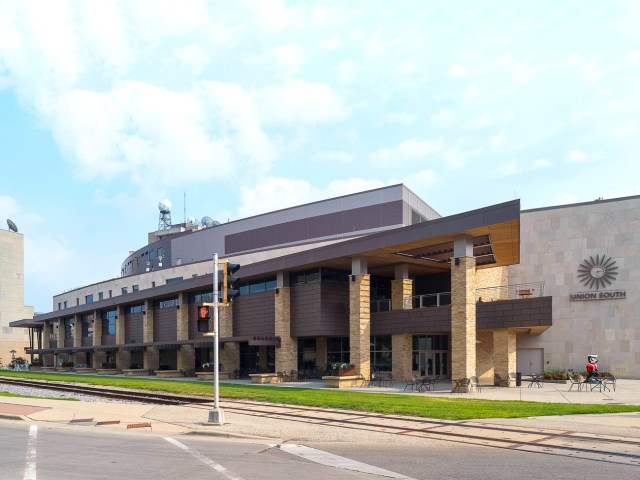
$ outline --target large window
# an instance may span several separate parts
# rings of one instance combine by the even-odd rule
[[[154,302],[154,309],[174,308],[178,306],[178,299],[176,298],[172,298],[170,299],[160,300]]]
[[[299,338],[298,341],[298,369],[303,371],[308,370],[313,370],[316,365],[316,339],[314,338],[305,339]]]
[[[344,363],[350,363],[350,346],[349,337],[329,337],[327,340],[327,360],[328,364],[337,362]]]
[[[449,350],[449,335],[413,335],[413,344],[412,367],[414,372],[418,372],[422,375],[431,376],[448,376],[450,359]]]
[[[207,290],[191,294],[190,297],[189,302],[198,304],[203,303],[213,303],[213,290]]]
[[[102,320],[102,335],[116,335],[116,330],[117,310],[114,309],[112,310],[103,311],[101,316]]]
[[[392,343],[391,336],[386,335],[384,336],[371,336],[371,366],[374,371],[392,371]]]
[[[258,293],[267,291],[271,290],[275,290],[276,286],[276,278],[269,278],[256,281],[243,283],[239,287],[240,295],[244,295],[254,293]]]
[[[93,313],[89,314],[84,314],[81,316],[82,332],[82,337],[93,337],[93,331],[94,317]]]
[[[144,304],[138,304],[140,305],[135,305],[126,307],[126,313],[129,314],[143,313],[144,311]]]
[[[73,317],[68,317],[63,320],[64,328],[64,338],[67,339],[72,339],[73,337],[73,328],[74,326]]]
[[[88,304],[93,303],[94,299],[93,293],[85,296],[85,304]]]

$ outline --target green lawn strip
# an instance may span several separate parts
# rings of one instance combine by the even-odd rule
[[[78,399],[74,398],[70,398],[66,397],[62,398],[56,397],[44,397],[29,395],[16,394],[7,392],[0,392],[0,397],[10,397],[29,398],[33,398],[53,400],[61,400],[74,401],[78,401]]]
[[[589,404],[566,404],[535,402],[489,400],[459,398],[453,399],[411,395],[358,392],[338,390],[229,384],[220,383],[220,392],[221,398],[243,399],[293,405],[343,409],[388,414],[409,415],[429,418],[454,420],[492,418],[514,418],[538,416],[640,412],[640,406]],[[54,381],[172,393],[213,396],[212,382],[198,383],[190,381],[155,380],[130,378],[32,372],[1,372],[0,375]]]

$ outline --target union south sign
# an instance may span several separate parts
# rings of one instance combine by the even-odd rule
[[[618,274],[618,268],[615,261],[610,257],[596,255],[595,259],[591,256],[584,260],[580,265],[578,269],[578,278],[583,285],[588,288],[596,291],[582,292],[578,292],[570,295],[570,301],[598,300],[619,299],[626,298],[626,290],[599,290],[602,288],[606,288],[612,285]]]

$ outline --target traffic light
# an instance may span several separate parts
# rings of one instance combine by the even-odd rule
[[[205,305],[201,305],[203,306],[198,307],[198,319],[207,319],[211,318],[210,309],[210,307]]]
[[[234,299],[238,297],[240,293],[238,289],[239,283],[239,279],[233,275],[240,269],[240,265],[235,263],[224,261],[222,265],[223,277],[221,288],[219,289],[221,293],[221,302],[224,306],[230,304]]]

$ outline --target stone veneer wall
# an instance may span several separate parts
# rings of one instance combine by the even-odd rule
[[[494,368],[494,358],[493,335],[492,331],[478,331],[477,336],[476,353],[476,374],[483,383],[493,384]]]
[[[370,375],[370,275],[366,274],[353,275],[355,281],[349,281],[350,289],[350,319],[349,323],[350,331],[350,362],[356,366],[356,374],[360,374],[368,379]]]
[[[508,268],[511,283],[546,282],[546,295],[553,295],[553,326],[539,336],[518,334],[518,348],[544,348],[544,368],[583,370],[587,362],[586,356],[591,353],[599,354],[599,369],[610,371],[620,377],[640,378],[640,328],[638,324],[640,311],[640,195],[621,199],[521,212],[521,253],[520,264]],[[596,255],[610,257],[615,261],[618,274],[608,290],[626,290],[626,299],[583,301],[569,301],[572,293],[594,291],[581,283],[577,275],[579,266],[585,259]]]
[[[406,334],[398,334],[392,335],[392,376],[394,380],[402,380],[405,378],[410,378],[413,376],[412,367],[412,359],[413,335],[408,333]]]
[[[275,296],[275,335],[280,337],[280,347],[277,347],[275,353],[275,368],[276,372],[289,371],[297,369],[297,360],[298,354],[297,339],[291,336],[291,287],[280,287],[278,292]]]
[[[451,326],[451,351],[452,363],[451,372],[453,380],[476,375],[476,319],[475,282],[476,261],[474,257],[458,257],[459,265],[455,265],[454,259],[452,259],[452,298],[451,313],[452,317]]]

